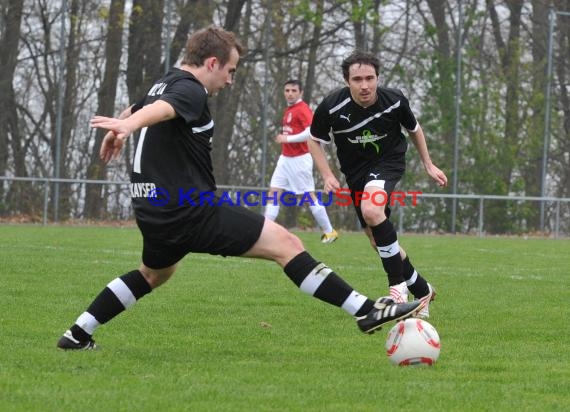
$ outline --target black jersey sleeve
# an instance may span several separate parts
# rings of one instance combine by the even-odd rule
[[[207,93],[203,86],[196,82],[188,78],[181,78],[168,85],[160,99],[165,101],[172,105],[178,116],[184,119],[187,124],[198,119],[199,119],[207,102]]]
[[[143,98],[132,105],[131,110],[131,114],[133,114],[137,111],[141,109],[144,105],[145,103],[145,99]]]
[[[312,136],[317,140],[327,144],[331,143],[331,138],[330,134],[331,126],[330,122],[329,115],[328,107],[325,100],[318,105],[314,113],[313,118],[311,125],[310,131]]]
[[[401,101],[400,122],[403,127],[410,131],[415,131],[418,123],[409,105],[409,102],[402,92]]]

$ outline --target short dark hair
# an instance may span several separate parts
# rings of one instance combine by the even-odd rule
[[[380,61],[375,55],[371,53],[358,50],[355,50],[346,58],[342,61],[341,67],[344,79],[348,82],[349,76],[349,70],[350,66],[354,64],[367,65],[373,66],[375,70],[377,76],[379,75]]]
[[[299,91],[303,91],[303,87],[301,81],[297,79],[288,79],[284,84],[284,86],[289,85],[289,84],[298,86],[299,90]]]
[[[244,50],[244,48],[233,32],[227,31],[222,28],[212,25],[207,27],[196,32],[189,37],[186,44],[186,49],[181,63],[199,67],[203,65],[206,59],[210,57],[216,57],[219,61],[220,65],[223,66],[229,61],[231,52],[235,48],[241,56]]]

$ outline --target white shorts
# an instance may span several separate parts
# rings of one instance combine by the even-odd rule
[[[270,187],[277,188],[292,192],[298,195],[301,195],[306,192],[315,192],[315,185],[313,175],[313,160],[310,152],[303,155],[294,157],[280,156],[270,182]]]

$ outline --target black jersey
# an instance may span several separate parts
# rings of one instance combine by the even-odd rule
[[[352,98],[348,87],[344,87],[327,96],[318,106],[314,113],[314,117],[311,127],[311,134],[317,140],[328,144],[334,139],[342,172],[352,181],[380,162],[388,162],[392,160],[401,160],[405,155],[407,148],[407,141],[401,130],[402,126],[411,131],[415,130],[418,124],[409,106],[408,100],[400,90],[381,87],[377,89],[378,99],[374,104],[366,108],[360,107]]]
[[[201,191],[216,191],[210,152],[214,128],[214,124],[207,103],[207,90],[190,72],[174,68],[152,86],[145,97],[131,108],[133,112],[159,99],[168,102],[178,114],[176,118],[141,129],[133,163],[133,169],[131,175],[131,194],[137,221],[144,226],[149,225],[155,228],[159,225],[172,226],[189,217],[196,216],[200,212],[198,207],[194,207],[189,199],[197,197]]]

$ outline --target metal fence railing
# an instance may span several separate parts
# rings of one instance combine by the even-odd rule
[[[434,233],[451,233],[451,203],[455,198],[458,211],[455,233],[483,236],[487,234],[533,234],[557,238],[570,236],[570,198],[465,194],[444,194],[422,193],[393,204],[392,219],[401,232]],[[130,203],[130,190],[128,181],[114,181],[0,176],[0,219],[9,222],[11,217],[21,215],[30,218],[21,220],[46,225],[50,223],[85,219],[85,196],[88,185],[100,185],[104,198],[104,210],[101,214],[105,220],[132,220],[133,215]],[[331,201],[324,195],[328,202],[327,210],[334,225],[340,228],[354,230],[359,228],[352,206],[338,201]],[[226,192],[233,199],[250,192],[258,195],[246,206],[262,213],[262,202],[254,202],[269,188],[243,186],[219,185],[218,190]],[[66,197],[66,213],[60,213],[53,209],[64,202],[54,202],[55,193]],[[543,231],[538,226],[538,210],[546,210],[546,224]],[[300,208],[299,217],[310,226],[313,222],[306,208]]]

